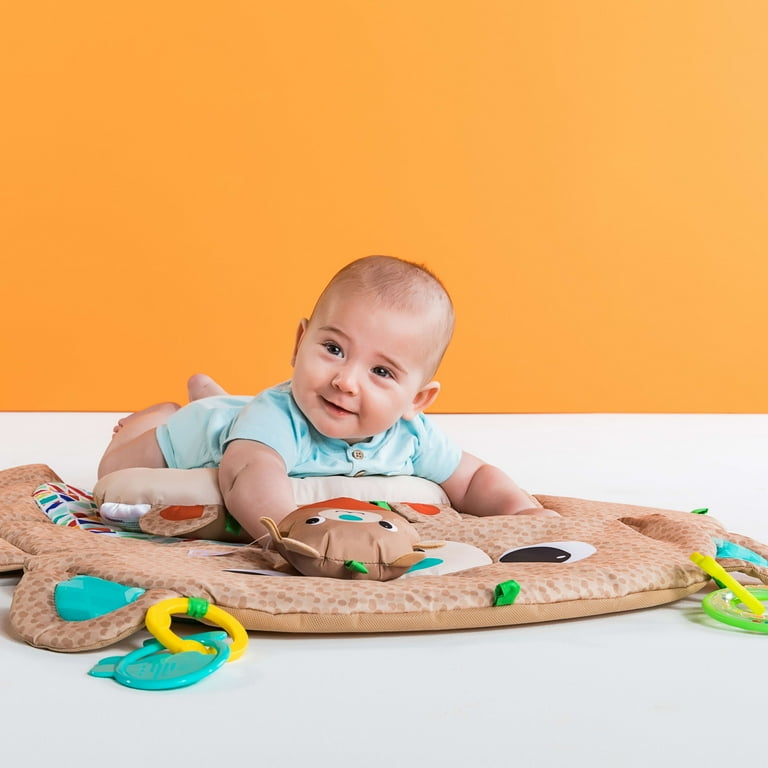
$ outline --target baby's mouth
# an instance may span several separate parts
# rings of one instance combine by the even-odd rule
[[[354,412],[342,407],[331,401],[321,396],[321,400],[329,411],[334,414],[339,415],[354,415]]]

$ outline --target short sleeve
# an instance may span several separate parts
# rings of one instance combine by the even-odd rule
[[[455,471],[461,461],[462,453],[461,448],[448,438],[443,431],[439,429],[429,417],[420,414],[409,423],[417,436],[417,446],[413,458],[413,474],[440,484],[448,479]]]
[[[234,440],[243,439],[259,442],[275,450],[283,459],[289,471],[297,462],[301,442],[307,439],[309,429],[306,420],[293,402],[289,385],[285,384],[266,390],[255,397],[243,407],[238,416],[233,422],[225,441],[225,445]]]

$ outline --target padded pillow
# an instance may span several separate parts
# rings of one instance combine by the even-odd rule
[[[130,504],[170,505],[222,505],[223,501],[219,490],[217,469],[162,469],[130,468],[107,474],[98,481],[93,492],[95,504],[100,505],[106,502]],[[377,500],[406,501],[437,504],[448,504],[449,500],[441,486],[425,479],[413,476],[369,476],[357,477],[334,476],[326,477],[291,478],[297,507],[330,498],[347,497],[364,501]]]

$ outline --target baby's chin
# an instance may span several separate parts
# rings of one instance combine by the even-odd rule
[[[351,437],[341,429],[331,429],[323,428],[307,417],[307,421],[311,424],[315,431],[322,436],[328,439],[340,440],[351,445],[358,443],[369,442],[373,436]]]

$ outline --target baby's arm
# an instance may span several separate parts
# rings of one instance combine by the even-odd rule
[[[253,539],[257,539],[268,533],[259,521],[260,516],[267,516],[277,522],[296,508],[294,493],[282,457],[270,447],[255,441],[240,439],[228,443],[222,458],[219,473],[219,485],[227,509]]]
[[[454,508],[458,511],[478,516],[532,514],[556,516],[555,512],[537,507],[533,501],[513,480],[497,467],[486,463],[474,456],[465,452],[456,470],[442,485]]]

